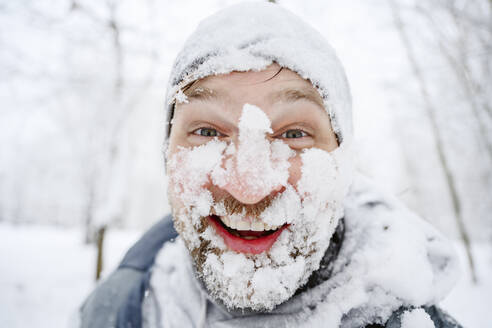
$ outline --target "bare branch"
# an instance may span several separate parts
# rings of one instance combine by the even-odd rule
[[[394,19],[394,23],[404,47],[406,51],[407,57],[414,75],[418,82],[420,93],[424,102],[426,112],[432,128],[432,133],[436,144],[436,148],[440,164],[443,171],[451,198],[457,226],[466,250],[473,282],[477,282],[477,278],[475,270],[474,260],[471,250],[470,239],[466,229],[462,215],[462,208],[460,199],[457,190],[454,177],[449,166],[447,158],[444,151],[444,144],[435,114],[436,111],[432,102],[428,89],[427,83],[416,59],[415,53],[407,33],[395,0],[388,0]]]
[[[480,106],[477,102],[477,96],[479,85],[472,80],[470,70],[467,64],[466,46],[464,37],[461,32],[459,35],[458,44],[457,48],[459,53],[459,60],[455,59],[454,57],[446,47],[443,42],[445,36],[434,19],[428,11],[421,8],[417,8],[418,12],[428,21],[433,30],[438,36],[438,45],[441,53],[447,61],[451,69],[455,74],[456,80],[461,86],[466,96],[466,99],[472,111],[475,120],[480,132],[480,139],[485,145],[489,158],[492,158],[492,145],[489,139],[487,127],[480,116]],[[485,112],[492,118],[492,113],[488,104],[484,101],[483,107]],[[457,20],[456,13],[452,15],[456,25],[460,25]]]

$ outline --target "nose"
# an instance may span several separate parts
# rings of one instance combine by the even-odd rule
[[[225,156],[222,163],[223,173],[223,179],[220,179],[222,183],[217,186],[232,196],[241,203],[251,205],[259,202],[268,196],[273,196],[282,191],[283,185],[276,175],[279,173],[271,159],[270,146],[268,142],[264,146],[263,151],[256,149],[252,149],[240,143],[237,149],[231,154]]]
[[[259,108],[253,105],[245,104],[238,124],[239,132],[235,141],[231,146],[230,151],[222,164],[225,172],[224,179],[219,187],[244,204],[256,204],[266,197],[279,192],[289,176],[285,168],[278,165],[279,159],[274,160],[273,144],[268,138],[268,134],[273,132],[271,129],[271,122],[265,113]]]
[[[244,204],[250,205],[258,203],[265,198],[269,196],[272,197],[281,192],[285,189],[282,185],[267,186],[259,181],[260,180],[243,175],[236,176],[231,179],[224,185],[220,188],[229,193],[233,197],[240,202]]]

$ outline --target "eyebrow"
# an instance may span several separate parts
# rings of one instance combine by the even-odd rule
[[[273,102],[283,101],[284,102],[293,102],[301,100],[306,100],[315,104],[324,109],[323,101],[321,97],[318,92],[314,89],[309,88],[293,89],[283,89],[279,91],[272,93],[271,96]]]
[[[224,96],[222,93],[216,90],[210,89],[206,87],[198,86],[194,86],[193,83],[190,86],[183,88],[183,92],[186,96],[188,99],[188,101],[194,100],[209,101],[213,100],[217,100]]]
[[[319,94],[315,89],[305,87],[298,89],[287,88],[271,93],[268,97],[271,99],[272,103],[279,102],[294,102],[302,100],[305,100],[315,104],[324,109],[324,105],[323,100]],[[197,86],[192,83],[191,84],[183,88],[183,92],[187,97],[189,101],[195,100],[208,101],[215,101],[227,96],[227,94],[220,91],[201,86]]]

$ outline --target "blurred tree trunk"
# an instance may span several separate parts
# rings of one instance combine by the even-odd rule
[[[96,271],[95,280],[97,281],[101,278],[101,274],[103,270],[103,259],[104,241],[106,226],[104,225],[98,229],[97,234],[97,254],[96,267]]]
[[[394,23],[405,50],[413,73],[418,83],[419,91],[422,97],[426,113],[432,128],[432,134],[435,141],[438,158],[441,167],[443,171],[448,189],[451,199],[456,222],[459,232],[465,248],[473,282],[477,281],[476,271],[469,238],[463,218],[461,201],[457,191],[455,179],[450,168],[448,160],[445,153],[443,140],[441,131],[437,123],[436,114],[436,109],[433,104],[427,83],[423,73],[420,68],[418,61],[401,17],[400,12],[395,0],[388,0],[394,20]]]

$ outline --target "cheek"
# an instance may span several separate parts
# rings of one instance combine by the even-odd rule
[[[296,191],[297,189],[297,182],[300,180],[302,173],[301,169],[302,165],[302,161],[300,155],[296,155],[296,156],[290,159],[289,160],[290,165],[289,170],[289,176],[288,183],[293,186]]]
[[[168,185],[168,194],[167,194],[169,201],[170,206],[175,215],[181,211],[181,209],[185,207],[179,196],[174,192],[174,188],[175,186],[170,182]]]
[[[180,196],[181,196],[184,190],[183,180],[182,178],[183,174],[176,168],[183,167],[185,159],[184,156],[180,155],[177,149],[177,145],[173,143],[169,145],[168,151],[166,155],[166,161],[167,189],[167,193],[171,207],[175,211],[180,211],[185,206]]]

